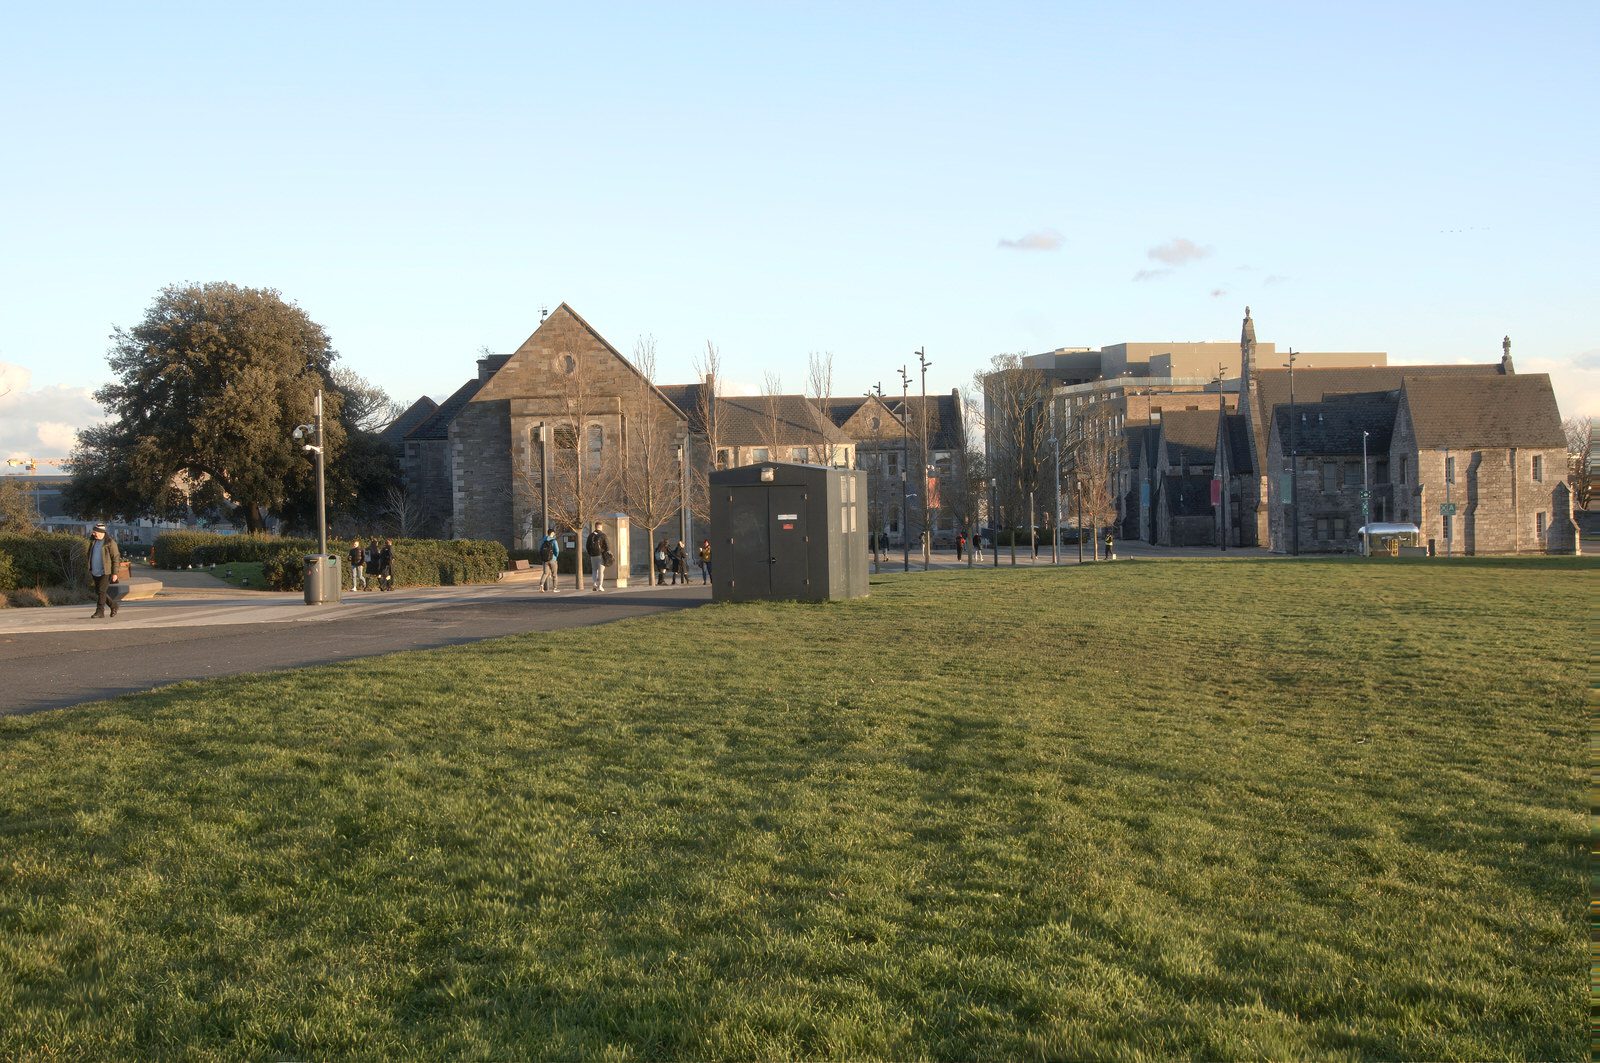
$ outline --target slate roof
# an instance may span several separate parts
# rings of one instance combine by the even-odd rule
[[[1501,377],[1501,362],[1460,365],[1393,366],[1296,369],[1294,376],[1294,394],[1297,403],[1319,402],[1331,395],[1397,391],[1408,377]],[[1285,369],[1252,369],[1251,380],[1257,406],[1252,411],[1253,443],[1256,460],[1253,467],[1264,467],[1272,409],[1289,403],[1290,390],[1289,371]]]
[[[1294,411],[1297,422],[1294,433],[1295,448],[1300,455],[1331,455],[1351,456],[1362,454],[1362,431],[1368,431],[1367,450],[1370,455],[1388,452],[1398,405],[1398,392],[1329,397],[1328,401],[1297,405]],[[1290,406],[1279,406],[1275,412],[1275,430],[1280,434],[1280,445],[1287,448],[1290,439],[1291,411]]]
[[[824,400],[823,404],[824,410],[837,426],[842,426],[852,417],[869,401],[865,396],[860,397],[830,397]]]
[[[1439,378],[1407,376],[1404,382],[1405,399],[1419,449],[1532,447],[1566,449],[1559,409],[1547,374],[1517,374],[1503,377]]]
[[[379,434],[380,439],[387,443],[398,443],[407,437],[410,432],[430,417],[439,408],[437,403],[428,396],[422,396],[386,426]]]
[[[958,397],[952,394],[929,395],[925,400],[921,396],[907,396],[903,408],[899,402],[891,402],[890,407],[897,415],[904,417],[914,435],[921,430],[921,412],[925,401],[927,412],[928,450],[958,450],[961,446],[961,413]]]
[[[1226,436],[1224,442],[1229,448],[1229,469],[1231,474],[1248,474],[1254,471],[1253,453],[1244,415],[1240,413],[1230,413],[1225,416],[1224,424]]]
[[[783,395],[770,398],[778,421],[778,445],[848,444],[853,442],[831,419],[823,415],[807,397],[800,395]],[[738,446],[768,446],[769,397],[764,396],[719,397],[716,409],[718,421],[717,429],[719,445]]]
[[[448,440],[448,427],[463,407],[473,398],[482,386],[482,381],[478,378],[472,378],[464,384],[434,411],[432,415],[414,428],[405,438],[409,440]]]
[[[704,434],[703,419],[700,415],[700,397],[704,387],[704,383],[690,383],[692,384],[658,385],[657,390],[665,396],[688,420],[691,432]]]
[[[1207,475],[1169,475],[1162,478],[1163,498],[1168,514],[1173,517],[1210,516],[1213,512],[1210,496],[1212,478]]]
[[[1177,465],[1182,463],[1212,465],[1215,460],[1219,413],[1215,410],[1175,411],[1164,414],[1158,423],[1169,465]]]

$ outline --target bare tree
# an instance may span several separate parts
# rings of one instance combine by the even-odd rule
[[[1085,526],[1092,534],[1093,556],[1099,557],[1099,531],[1116,521],[1122,449],[1122,438],[1114,414],[1108,406],[1102,406],[1074,419],[1067,441],[1079,507],[1078,525],[1080,537]]]
[[[1025,508],[1030,493],[1038,488],[1043,455],[1050,430],[1048,413],[1049,385],[1045,374],[1024,364],[1022,353],[993,355],[987,371],[979,371],[974,378],[977,389],[984,397],[984,418],[987,465],[991,478],[995,479],[1000,509],[1009,516],[1014,529],[1017,515]],[[1015,546],[1013,533],[1013,561]]]
[[[1591,469],[1593,420],[1589,417],[1573,417],[1563,422],[1563,429],[1567,442],[1568,468],[1568,480],[1574,506],[1579,509],[1587,510],[1592,496],[1595,477]]]
[[[581,590],[583,585],[582,543],[585,534],[603,513],[618,508],[624,464],[620,434],[622,420],[617,397],[606,394],[593,377],[592,365],[586,358],[569,358],[570,369],[560,378],[556,393],[563,408],[549,423],[551,439],[550,482],[541,485],[528,469],[518,473],[519,480],[527,479],[528,497],[536,497],[544,490],[552,523],[573,533],[579,545],[574,585]]]
[[[710,515],[710,498],[709,473],[722,466],[720,429],[718,404],[721,395],[722,375],[720,350],[713,341],[707,340],[704,356],[696,359],[695,367],[700,383],[695,411],[683,411],[698,418],[707,449],[702,461],[691,463],[690,498],[691,510],[696,520],[709,525]]]
[[[834,357],[832,351],[820,352],[812,351],[809,355],[808,375],[809,395],[821,418],[828,419],[827,402],[832,393]],[[838,444],[825,439],[816,449],[818,463],[830,467],[834,464]]]
[[[424,496],[398,485],[393,485],[386,489],[382,514],[384,523],[397,535],[403,538],[421,537],[430,530],[431,512]]]
[[[758,432],[768,452],[768,460],[779,460],[779,449],[784,436],[781,409],[782,383],[780,374],[769,370],[763,376],[761,412],[758,421]]]
[[[648,533],[648,544],[653,553],[658,529],[679,513],[682,507],[682,471],[679,466],[678,449],[687,441],[687,427],[669,410],[652,385],[657,369],[656,345],[653,337],[648,336],[636,341],[633,360],[641,375],[636,390],[625,405],[628,429],[625,475],[624,510],[633,522]]]
[[[963,531],[976,534],[986,477],[982,440],[982,406],[969,395],[962,397],[962,422],[952,472],[942,492],[943,507],[952,515],[958,535]]]

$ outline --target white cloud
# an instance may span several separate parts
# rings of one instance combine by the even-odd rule
[[[1600,417],[1600,348],[1593,348],[1566,358],[1523,357],[1512,351],[1516,372],[1521,373],[1549,373],[1562,417]]]
[[[1141,269],[1135,273],[1132,279],[1135,281],[1145,281],[1159,279],[1168,276],[1174,271],[1170,269]]]
[[[1175,267],[1208,257],[1214,252],[1211,247],[1202,247],[1185,238],[1177,237],[1164,244],[1149,249],[1147,254],[1150,259]]]
[[[78,431],[103,419],[104,412],[93,399],[90,389],[58,386],[31,388],[32,372],[22,366],[0,362],[0,454],[7,458],[65,458],[69,456]]]
[[[1032,231],[1017,239],[1000,238],[997,246],[1002,249],[1008,249],[1032,251],[1054,251],[1059,249],[1065,244],[1065,237],[1060,233],[1052,229]]]

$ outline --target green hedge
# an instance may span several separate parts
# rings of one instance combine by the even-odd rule
[[[298,590],[303,587],[304,556],[317,552],[315,540],[261,536],[226,536],[202,532],[167,532],[157,537],[153,554],[159,568],[260,561],[266,588],[277,590]],[[395,586],[431,586],[494,582],[508,566],[508,552],[500,543],[475,540],[396,540],[395,545]],[[347,541],[330,542],[330,551],[341,558],[341,567],[348,582]]]
[[[86,563],[86,541],[84,537],[68,533],[44,533],[31,535],[0,535],[0,554],[8,558],[15,586],[25,587],[59,585],[71,586],[87,582]]]
[[[15,567],[10,555],[6,553],[0,552],[0,593],[16,589],[17,585]]]

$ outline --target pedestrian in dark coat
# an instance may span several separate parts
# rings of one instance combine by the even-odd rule
[[[668,559],[668,545],[666,540],[662,539],[656,546],[653,559],[656,578],[656,586],[665,585]]]
[[[711,583],[712,573],[712,549],[709,539],[703,539],[698,549],[698,554],[702,575],[702,584]]]
[[[105,523],[96,523],[93,528],[86,546],[86,571],[96,596],[96,612],[89,618],[105,618],[109,608],[109,616],[114,619],[118,612],[120,552],[115,540],[110,537]]]
[[[393,565],[394,553],[392,539],[386,537],[379,555],[380,589],[385,591],[392,590],[394,583]]]
[[[688,585],[687,561],[688,553],[684,542],[680,539],[673,548],[671,552],[673,575],[673,584],[677,586],[680,582],[684,585]]]

